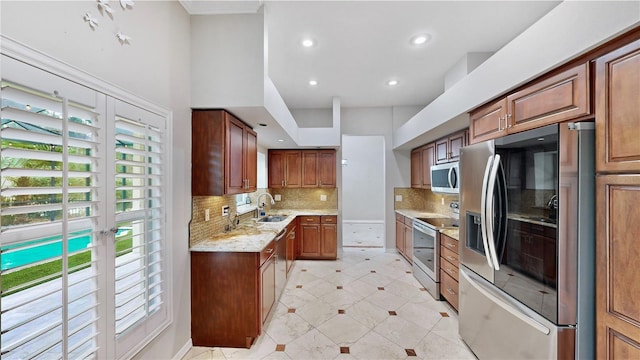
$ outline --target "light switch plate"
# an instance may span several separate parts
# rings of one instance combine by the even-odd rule
[[[281,196],[280,194],[277,194],[274,196],[274,200],[277,201],[281,201]]]
[[[395,201],[398,202],[402,202],[403,200],[403,199],[402,195],[396,195],[395,197]]]
[[[320,195],[320,201],[327,201],[327,196],[323,194],[324,195]]]
[[[210,209],[205,209],[205,221],[210,221]]]
[[[229,216],[229,206],[222,206],[222,214],[223,218],[225,216]]]

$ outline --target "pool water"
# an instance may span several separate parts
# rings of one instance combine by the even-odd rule
[[[61,236],[53,236],[32,241],[18,245],[14,245],[2,247],[1,262],[0,268],[2,271],[29,264],[36,263],[60,256],[62,252],[62,247]],[[84,249],[90,245],[92,236],[90,229],[85,231],[70,233],[71,238],[68,242],[68,249],[69,253]],[[47,243],[40,245],[27,248],[6,253],[4,252],[10,249],[27,245],[34,245],[40,243]],[[128,229],[118,230],[117,237],[123,232],[128,231]]]

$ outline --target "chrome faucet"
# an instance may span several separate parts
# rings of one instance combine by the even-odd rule
[[[557,194],[554,194],[550,199],[547,204],[547,207],[550,209],[557,209]]]
[[[265,214],[264,210],[265,204],[264,202],[262,203],[261,204],[260,199],[263,195],[267,195],[270,198],[272,206],[274,203],[275,205],[275,201],[274,199],[270,193],[262,193],[264,194],[260,194],[257,199],[258,207],[258,216],[264,216]]]

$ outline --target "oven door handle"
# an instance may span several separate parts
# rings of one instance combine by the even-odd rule
[[[480,210],[481,222],[480,224],[483,243],[483,247],[488,265],[493,268],[493,265],[491,260],[491,256],[489,252],[488,242],[487,225],[487,190],[491,169],[493,162],[493,156],[489,156],[487,162],[483,179],[482,191],[481,196],[481,206]]]
[[[494,234],[495,233],[494,224],[494,194],[496,186],[498,170],[500,166],[500,155],[496,154],[494,157],[488,184],[487,195],[488,200],[486,212],[487,212],[487,229],[489,252],[493,263],[493,267],[495,270],[499,270],[499,263],[495,246],[496,240]]]

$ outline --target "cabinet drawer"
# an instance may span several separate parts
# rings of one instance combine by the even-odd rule
[[[410,227],[413,227],[413,218],[409,217],[405,217],[404,220],[404,224]]]
[[[443,271],[453,278],[454,278],[457,282],[459,277],[458,273],[459,271],[458,266],[456,266],[451,263],[444,258],[441,257],[441,270]]]
[[[396,220],[402,222],[403,222],[405,217],[403,215],[396,213]]]
[[[458,302],[459,298],[458,291],[458,282],[442,270],[440,271],[441,289],[441,293],[446,300],[451,304],[454,309],[458,310]]]
[[[327,216],[321,216],[321,223],[326,224],[324,223],[335,224],[337,223],[337,216],[329,215]]]
[[[450,262],[451,264],[455,266],[459,266],[458,260],[458,254],[448,249],[443,246],[441,246],[441,257]]]
[[[441,235],[441,245],[446,248],[457,254],[459,253],[458,246],[458,241],[446,235],[442,234]]]
[[[301,225],[306,224],[319,224],[320,222],[320,216],[300,216],[300,220],[299,220]]]
[[[260,265],[261,265],[273,255],[275,251],[275,241],[272,241],[261,251],[260,256]]]

